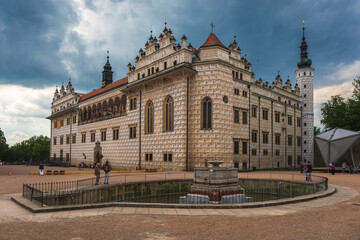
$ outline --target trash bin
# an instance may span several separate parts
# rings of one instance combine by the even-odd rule
[[[39,175],[42,176],[44,175],[44,166],[45,165],[41,164],[39,166]]]

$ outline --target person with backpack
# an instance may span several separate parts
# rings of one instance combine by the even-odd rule
[[[94,172],[96,177],[96,181],[95,185],[98,185],[99,184],[100,176],[100,163],[98,163],[95,165]]]
[[[104,180],[104,184],[108,184],[109,179],[109,175],[111,168],[109,161],[106,161],[105,165],[103,167],[105,175]]]

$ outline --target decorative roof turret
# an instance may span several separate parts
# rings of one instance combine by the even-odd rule
[[[308,46],[305,39],[305,35],[304,33],[305,29],[304,24],[304,20],[303,23],[303,33],[302,42],[300,48],[301,50],[300,59],[297,63],[298,68],[306,68],[311,67],[312,63],[312,61],[308,56],[307,50]]]
[[[67,93],[69,94],[74,92],[74,88],[72,86],[71,82],[71,78],[69,78],[69,80],[68,84],[66,88]]]
[[[56,89],[54,93],[54,99],[57,99],[58,95],[59,97],[59,92],[57,87],[56,85]]]
[[[109,51],[107,51],[107,61],[105,65],[104,64],[104,69],[102,73],[102,87],[104,87],[109,84],[113,82],[113,75],[112,68],[109,61]]]
[[[278,74],[275,79],[275,86],[281,88],[282,86],[282,80],[280,76],[280,71],[278,71]]]
[[[64,84],[62,81],[62,85],[60,91],[60,96],[64,96],[66,94],[64,86]]]

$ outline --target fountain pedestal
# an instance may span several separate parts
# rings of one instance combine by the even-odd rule
[[[225,168],[219,167],[223,162],[215,160],[207,163],[209,163],[214,166],[211,167],[199,168],[194,168],[194,183],[187,192],[186,196],[180,197],[180,203],[196,204],[203,203],[234,203],[251,202],[253,198],[246,197],[244,189],[238,185],[238,168]]]

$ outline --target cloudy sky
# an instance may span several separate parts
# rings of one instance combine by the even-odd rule
[[[206,39],[211,30],[209,24],[213,21],[215,26],[214,32],[226,46],[232,41],[235,34],[242,51],[252,63],[256,77],[272,83],[279,69],[283,80],[289,75],[293,85],[295,81],[296,62],[299,58],[300,50],[302,19],[306,24],[306,35],[309,46],[309,57],[312,58],[315,71],[315,110],[316,116],[315,125],[320,126],[320,104],[336,94],[341,94],[345,97],[351,96],[352,89],[351,82],[360,72],[360,1],[334,0],[299,0],[295,1],[275,0],[229,0],[225,1],[213,0],[125,0],[121,1],[111,0],[1,0],[0,6],[0,127],[11,145],[35,135],[49,135],[50,122],[44,118],[50,114],[50,106],[55,87],[71,78],[76,91],[88,92],[101,86],[101,72],[106,59],[106,50],[110,49],[110,61],[113,67],[115,80],[126,76],[128,62],[133,63],[139,48],[144,47],[152,28],[154,35],[158,36],[164,27],[165,18],[178,41],[184,33],[194,47],[198,48]]]

